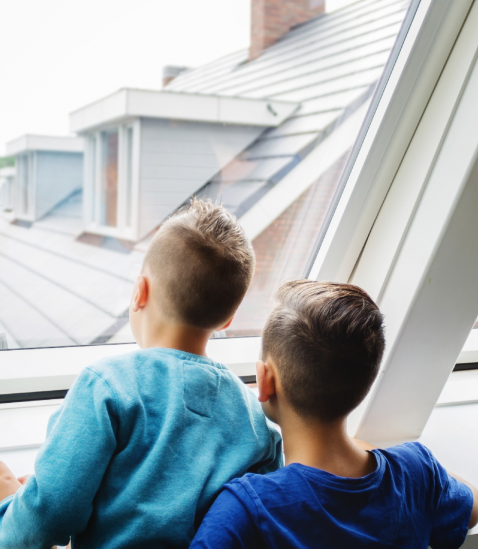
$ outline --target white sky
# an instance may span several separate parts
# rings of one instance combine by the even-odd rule
[[[4,155],[6,142],[26,133],[54,135],[68,134],[68,113],[123,87],[161,89],[163,65],[198,66],[249,45],[250,0],[1,0],[0,51],[0,156]],[[350,3],[355,0],[328,0],[328,12]]]

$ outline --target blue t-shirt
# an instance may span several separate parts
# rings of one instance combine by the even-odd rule
[[[374,472],[362,478],[342,478],[320,470],[299,464],[291,464],[276,472],[261,476],[248,474],[227,484],[207,514],[192,544],[190,549],[376,549],[381,548],[426,549],[429,545],[434,549],[459,548],[466,536],[473,506],[473,495],[470,488],[452,478],[425,447],[418,443],[408,443],[385,450],[373,450],[378,464]]]
[[[47,439],[37,457],[34,476],[16,494],[0,502],[0,549],[44,549],[67,544],[71,534],[73,549],[187,548],[201,520],[224,483],[249,471],[268,472],[276,470],[282,463],[280,435],[266,421],[256,397],[241,381],[224,366],[204,357],[169,349],[153,348],[103,360],[85,369],[77,379],[59,410],[50,420]]]

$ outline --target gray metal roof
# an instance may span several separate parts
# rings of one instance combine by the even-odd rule
[[[387,60],[409,4],[409,0],[363,0],[337,12],[320,16],[291,30],[288,34],[253,61],[247,62],[248,50],[244,50],[197,69],[184,72],[167,86],[172,90],[260,98],[277,98],[298,101],[302,104],[298,111],[278,127],[267,131],[228,166],[214,177],[199,194],[222,200],[223,204],[240,217],[290,171],[331,132],[370,98]]]
[[[9,347],[34,347],[64,345],[82,345],[91,343],[107,333],[111,336],[124,324],[124,314],[128,307],[132,284],[140,268],[143,254],[139,252],[119,253],[101,246],[92,246],[76,239],[82,231],[81,193],[76,193],[44,218],[30,227],[12,224],[0,217],[0,332],[6,333]]]

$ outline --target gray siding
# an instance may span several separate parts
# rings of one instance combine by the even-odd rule
[[[186,200],[203,186],[262,133],[263,129],[254,127],[226,126],[214,124],[148,119],[141,119],[141,128],[139,203],[139,237],[142,238],[160,223]]]
[[[39,219],[47,213],[59,203],[70,195],[74,191],[82,188],[83,180],[83,153],[49,152],[40,151],[36,153],[36,182],[35,205],[35,219]]]

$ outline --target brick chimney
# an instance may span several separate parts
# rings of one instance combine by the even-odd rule
[[[188,69],[188,67],[167,65],[163,67],[163,77],[162,81],[163,87],[165,87],[180,74]]]
[[[273,44],[288,32],[292,27],[309,20],[325,11],[325,0],[251,0],[251,42],[249,59],[252,60],[260,56],[263,51]]]

